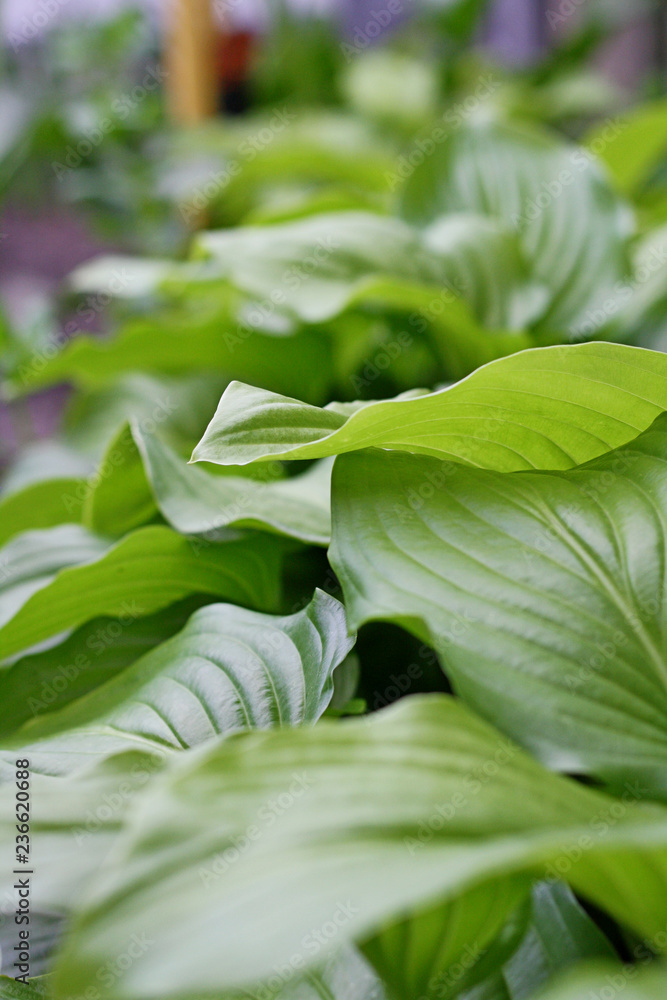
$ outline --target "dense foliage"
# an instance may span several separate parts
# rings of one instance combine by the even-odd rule
[[[6,396],[15,399],[67,380],[74,388],[61,440],[25,450],[8,471],[0,496],[0,771],[2,946],[15,947],[16,762],[30,761],[33,969],[46,973],[25,986],[1,979],[1,998],[355,1000],[571,1000],[664,998],[667,974],[659,956],[667,949],[667,302],[667,104],[657,98],[609,119],[603,91],[579,121],[570,110],[581,72],[574,44],[554,65],[513,77],[468,58],[448,66],[447,80],[409,50],[346,53],[342,108],[318,113],[269,104],[258,116],[188,137],[162,136],[160,149],[192,171],[176,199],[182,220],[209,221],[184,259],[121,256],[93,261],[71,276],[68,309],[104,318],[111,332],[63,339],[6,328],[3,347]],[[450,48],[472,30],[478,5],[463,3],[440,26]],[[379,100],[394,77],[415,84],[403,103]],[[266,100],[290,86],[268,67],[263,78]],[[591,24],[579,42],[583,54],[598,30]]]

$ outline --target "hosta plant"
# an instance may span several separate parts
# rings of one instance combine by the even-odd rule
[[[159,432],[134,420],[118,429],[95,475],[18,484],[4,499],[0,628],[2,716],[0,742],[3,899],[12,900],[16,761],[30,761],[31,837],[35,853],[31,903],[39,976],[26,985],[4,979],[0,996],[74,998],[358,998],[362,1000],[582,1000],[614,990],[637,1000],[662,997],[667,981],[659,956],[667,947],[667,662],[665,635],[667,361],[662,353],[600,343],[537,348],[494,361],[447,388],[372,402],[318,406],[240,383],[228,386],[189,464]],[[0,941],[11,947],[13,925],[5,920]]]

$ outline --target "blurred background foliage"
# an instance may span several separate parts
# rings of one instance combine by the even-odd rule
[[[193,128],[175,126],[165,100],[164,25],[151,7],[41,20],[27,8],[5,11],[0,148],[2,352],[2,460],[25,462],[37,445],[79,465],[97,460],[122,419],[151,412],[167,393],[178,395],[180,426],[163,428],[184,455],[200,435],[222,390],[232,377],[315,402],[376,398],[457,379],[488,360],[527,346],[602,338],[662,349],[667,342],[667,199],[664,5],[606,0],[391,2],[384,4],[221,4],[216,51],[221,114]],[[317,247],[324,248],[310,271],[302,266]]]

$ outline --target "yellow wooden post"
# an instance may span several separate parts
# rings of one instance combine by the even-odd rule
[[[217,108],[215,61],[215,31],[211,0],[171,0],[169,5],[170,15],[165,62],[167,73],[166,83],[169,109],[173,121],[183,125],[194,125],[214,114]]]

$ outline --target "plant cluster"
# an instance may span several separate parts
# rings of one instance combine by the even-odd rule
[[[30,868],[31,933],[18,944],[40,975],[27,984],[0,979],[2,999],[172,1000],[657,1000],[665,995],[667,932],[667,531],[666,180],[667,109],[658,99],[590,127],[577,143],[525,114],[525,93],[556,94],[554,80],[509,80],[458,68],[469,85],[412,133],[379,111],[289,118],[279,107],[201,142],[216,159],[216,175],[183,197],[221,225],[197,233],[187,260],[117,257],[91,262],[71,277],[78,308],[114,317],[110,336],[31,340],[4,333],[5,391],[13,398],[66,380],[75,388],[62,440],[21,454],[0,491],[0,822],[5,847],[0,875],[0,939],[5,957],[16,946],[17,877]],[[360,54],[347,83],[360,109],[368,86],[411,58],[403,52]]]

